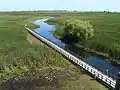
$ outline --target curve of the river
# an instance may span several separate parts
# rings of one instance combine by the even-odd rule
[[[76,48],[77,47],[71,46],[68,47],[67,44],[66,44],[60,40],[54,37],[51,33],[54,29],[55,31],[55,27],[54,25],[50,25],[44,22],[45,21],[51,18],[46,18],[48,19],[43,19],[34,21],[33,23],[40,26],[40,28],[34,29],[35,32],[45,37],[56,44],[63,48],[67,48],[73,52],[75,52],[76,54],[76,50],[78,54],[79,51],[79,55],[84,57],[87,59],[84,61],[91,65],[99,69],[100,71],[105,72],[105,73],[110,75],[111,76],[112,74],[112,78],[114,76],[117,76],[120,71],[120,69],[118,68],[109,61],[105,60],[106,59],[95,55],[92,55],[86,52]]]

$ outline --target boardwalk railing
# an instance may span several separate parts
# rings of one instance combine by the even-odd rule
[[[99,79],[109,86],[111,89],[115,89],[116,85],[116,82],[118,82],[114,79],[103,73],[94,67],[84,62],[78,58],[74,56],[70,53],[61,48],[55,44],[44,37],[38,34],[27,27],[25,25],[25,27],[31,34],[45,43],[59,52],[71,60],[75,63],[80,66],[93,75],[97,78]]]

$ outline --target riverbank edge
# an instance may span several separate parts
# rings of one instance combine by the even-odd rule
[[[120,69],[120,62],[114,60],[114,58],[112,57],[107,53],[100,52],[95,50],[96,49],[86,48],[82,45],[78,45],[80,46],[76,46],[81,49],[82,49],[87,52],[90,53],[97,54],[95,55],[106,57],[104,58],[108,58],[104,60],[110,61],[114,64],[118,66],[119,66]],[[58,39],[59,39],[54,32],[54,31],[50,33],[57,38]]]
[[[104,58],[108,58],[105,60],[110,61],[114,64],[118,66],[120,69],[120,62],[119,61],[115,61],[113,57],[112,57],[107,53],[100,52],[95,50],[96,49],[86,48],[82,45],[78,45],[80,46],[76,46],[81,49],[82,49],[87,52],[90,53],[97,54],[95,55],[106,57]],[[58,39],[60,39],[58,35],[54,33],[55,31],[55,30],[57,30],[57,24],[53,24],[55,23],[44,21],[47,23],[53,25],[55,25],[55,29],[56,28],[53,32],[52,30],[51,34]]]
[[[85,47],[81,45],[81,46],[78,47],[88,52],[95,54],[99,56],[102,56],[108,59],[105,60],[110,61],[115,64],[118,65],[120,65],[120,62],[114,60],[113,57],[112,57],[107,53],[100,52],[90,48],[85,48]]]

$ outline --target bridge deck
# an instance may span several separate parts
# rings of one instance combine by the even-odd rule
[[[25,27],[29,32],[37,38],[39,39],[50,46],[55,49],[62,54],[71,60],[75,63],[80,66],[93,75],[97,78],[99,79],[109,86],[109,87],[114,89],[116,86],[116,80],[112,78],[107,75],[106,75],[94,67],[93,67],[90,65],[84,62],[78,58],[74,56],[70,53],[61,48],[47,39],[44,37],[36,33],[30,29],[26,27]]]

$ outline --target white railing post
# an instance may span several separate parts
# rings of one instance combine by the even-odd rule
[[[117,80],[115,80],[112,78],[108,76],[108,69],[107,71],[107,75],[106,75],[97,69],[88,64],[84,62],[78,58],[74,56],[68,52],[58,46],[50,41],[44,37],[38,34],[27,27],[25,25],[25,27],[30,33],[44,42],[50,46],[55,49],[62,54],[71,60],[75,63],[77,64],[86,70],[90,73],[94,75],[96,79],[97,78],[101,80],[108,85],[113,88],[116,88],[116,81]],[[120,82],[118,83],[117,84],[120,84]]]

